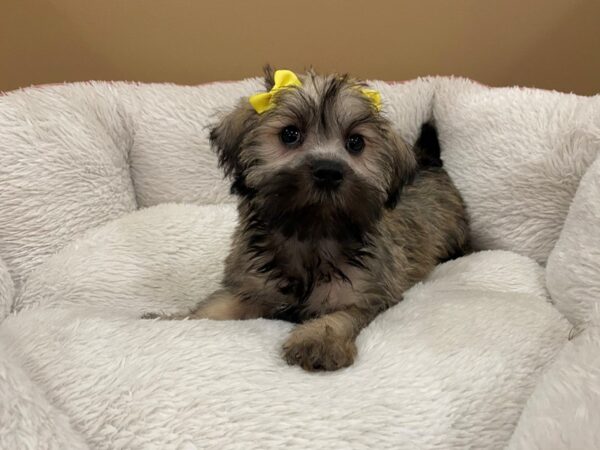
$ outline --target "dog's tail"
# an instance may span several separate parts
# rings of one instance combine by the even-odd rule
[[[418,163],[420,168],[431,167],[442,167],[443,163],[441,159],[441,150],[438,138],[437,130],[431,122],[426,122],[421,127],[421,132],[414,146],[415,155],[416,155]]]
[[[434,170],[437,172],[441,171],[446,172],[442,169],[443,165],[441,157],[441,147],[438,138],[437,130],[431,122],[427,122],[422,125],[420,134],[414,146],[415,153],[420,169],[439,168]],[[454,249],[445,257],[439,260],[440,263],[458,258],[472,252],[471,239],[467,236],[463,242],[454,246]]]

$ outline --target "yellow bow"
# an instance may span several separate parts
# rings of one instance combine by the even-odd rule
[[[378,111],[381,110],[381,95],[378,91],[371,89],[364,88],[360,88],[361,93],[367,97],[372,102],[374,106]]]
[[[253,94],[249,99],[249,101],[258,114],[261,114],[274,106],[273,97],[279,90],[294,86],[298,87],[302,85],[301,81],[298,78],[291,70],[276,70],[274,76],[274,87],[268,92]],[[381,96],[379,92],[373,89],[359,88],[360,92],[370,100],[378,111],[381,109]]]
[[[275,93],[282,89],[293,86],[301,86],[302,84],[296,75],[291,70],[276,70],[274,76],[274,87],[268,92],[255,94],[250,97],[249,100],[252,106],[253,106],[257,113],[261,114],[274,106],[272,99]]]

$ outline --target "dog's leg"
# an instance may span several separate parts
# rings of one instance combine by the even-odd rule
[[[291,365],[299,365],[304,369],[309,371],[324,370],[335,370],[352,365],[357,352],[355,340],[362,329],[371,322],[378,312],[354,307],[327,314],[299,325],[294,329],[283,346],[284,359]]]
[[[216,291],[190,311],[186,313],[180,313],[162,316],[153,314],[146,314],[142,318],[159,318],[163,320],[202,319],[223,320],[240,320],[257,318],[262,317],[264,312],[262,306],[252,302],[245,301],[227,289],[221,289]]]

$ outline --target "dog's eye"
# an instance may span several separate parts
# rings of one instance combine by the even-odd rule
[[[365,146],[364,137],[358,134],[353,134],[347,138],[346,143],[346,149],[351,153],[356,154],[361,153]]]
[[[287,126],[282,129],[280,133],[280,138],[283,144],[289,147],[292,147],[299,144],[301,140],[301,133],[297,126]]]

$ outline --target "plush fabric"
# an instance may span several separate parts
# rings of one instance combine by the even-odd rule
[[[358,338],[359,357],[352,368],[329,374],[309,374],[296,367],[287,366],[280,356],[280,347],[293,325],[284,322],[264,320],[230,322],[202,321],[164,322],[127,319],[128,314],[115,314],[111,298],[107,298],[104,311],[97,308],[100,298],[89,299],[97,307],[86,311],[57,309],[32,310],[6,319],[0,330],[0,341],[10,342],[11,355],[19,356],[23,366],[94,448],[177,448],[192,442],[199,448],[279,448],[286,445],[296,448],[501,448],[508,440],[541,371],[563,345],[570,328],[566,320],[549,304],[543,290],[543,271],[533,260],[507,252],[485,252],[447,263],[431,274],[430,281],[412,288],[405,301],[380,316]],[[132,311],[141,309],[138,296],[133,295]],[[189,253],[172,253],[184,263]],[[120,289],[117,277],[111,293]]]
[[[233,204],[202,206],[187,204],[165,204],[140,210],[91,230],[42,264],[31,274],[15,301],[15,309],[28,308],[39,305],[43,307],[71,307],[98,308],[115,315],[137,318],[144,312],[162,311],[168,313],[190,308],[218,287],[223,271],[223,260],[229,248],[230,237],[238,215]]]
[[[68,416],[50,402],[42,388],[31,380],[28,373],[20,365],[17,359],[10,356],[6,348],[12,344],[0,341],[0,449],[26,449],[30,450],[43,449],[61,450],[69,448],[84,449],[88,448],[85,439],[73,429]]]
[[[547,267],[548,288],[557,307],[573,324],[580,326],[589,321],[594,314],[600,313],[600,170],[600,159],[599,157],[586,173],[581,182],[569,211],[565,224],[559,239],[550,256]]]
[[[463,196],[469,208],[474,248],[491,248],[512,250],[529,256],[544,264],[558,238],[570,204],[581,177],[600,151],[600,96],[586,98],[570,95],[533,89],[500,88],[492,89],[466,80],[438,79],[433,112],[439,131],[446,167]]]
[[[14,284],[11,276],[9,272],[8,268],[2,259],[0,257],[0,323],[4,318],[10,311],[12,307],[15,293],[14,290]]]
[[[0,97],[0,256],[7,264],[17,288],[32,269],[84,231],[118,217],[137,208],[129,170],[128,151],[133,138],[131,117],[126,113],[113,88],[108,85],[92,89],[76,84],[66,89],[60,86],[16,91]]]
[[[217,83],[194,87],[186,87],[170,85],[138,85],[134,87],[123,84],[118,85],[123,97],[129,99],[129,112],[135,119],[135,135],[130,151],[131,174],[139,207],[144,207],[166,202],[185,202],[202,204],[232,201],[227,184],[223,179],[222,172],[217,168],[216,157],[209,147],[208,136],[209,127],[243,95],[247,95],[262,88],[262,82],[256,78],[244,81],[229,83]]]
[[[599,152],[600,96],[587,98],[529,89],[491,89],[463,79],[427,78],[398,84],[372,83],[383,95],[383,110],[406,141],[413,144],[424,121],[434,121],[439,131],[444,163],[466,200],[476,248],[509,250],[483,251],[439,266],[426,281],[407,293],[406,300],[377,318],[358,338],[359,357],[354,366],[333,374],[310,374],[284,364],[278,351],[292,325],[275,321],[216,322],[208,321],[163,322],[138,320],[145,311],[184,311],[217,286],[236,216],[232,198],[207,142],[208,127],[241,96],[261,89],[260,79],[195,87],[114,83],[83,83],[21,90],[0,97],[0,320],[13,308],[0,327],[0,448],[40,447],[71,448],[258,448],[279,447],[504,448],[519,422],[513,445],[544,443],[543,405],[571,401],[599,387],[584,355],[595,346],[581,344],[576,374],[562,371],[563,351],[573,327],[552,302],[583,332],[569,346],[593,332],[585,329],[599,280],[593,250],[578,258],[586,238],[593,239],[596,168],[592,165],[573,199],[581,178]],[[551,428],[568,442],[595,442],[597,431],[585,424],[599,412],[591,402],[583,416],[575,414],[562,428]],[[559,388],[570,379],[587,381],[582,390]],[[546,270],[542,266],[559,238]]]
[[[600,316],[596,316],[589,327],[565,346],[555,362],[543,376],[534,393],[528,402],[510,443],[509,449],[537,450],[554,449],[600,449],[600,433],[597,428],[600,421],[600,333]]]

